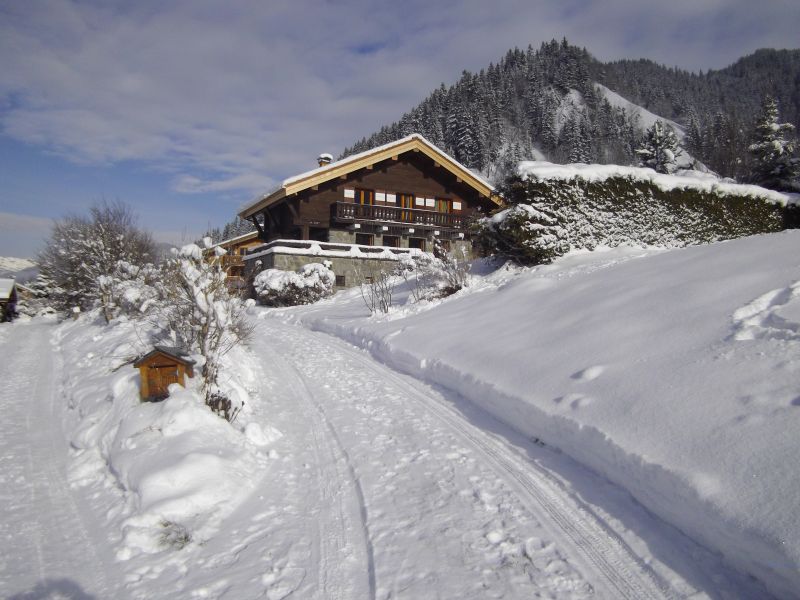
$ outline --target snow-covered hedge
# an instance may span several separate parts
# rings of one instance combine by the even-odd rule
[[[292,306],[302,304],[310,304],[332,294],[335,284],[335,275],[333,271],[321,263],[312,263],[303,266],[295,272],[273,269],[268,269],[259,273],[255,278],[253,283],[256,294],[261,303],[268,306]]]
[[[792,225],[796,218],[795,197],[756,187],[725,183],[709,176],[679,177],[658,174],[651,170],[597,165],[565,166],[522,163],[519,172],[507,182],[505,193],[507,199],[513,206],[479,222],[476,228],[478,246],[487,254],[500,254],[526,265],[546,262],[570,249],[593,248],[600,245],[634,244],[677,247],[779,231]]]

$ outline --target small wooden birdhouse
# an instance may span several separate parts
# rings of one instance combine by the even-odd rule
[[[185,374],[192,378],[194,361],[188,358],[187,353],[179,348],[163,346],[155,346],[153,350],[136,361],[133,366],[140,370],[140,396],[142,400],[156,401],[168,397],[168,386],[173,383],[178,383],[185,388]]]

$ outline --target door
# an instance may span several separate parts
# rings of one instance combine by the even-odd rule
[[[168,386],[173,383],[179,383],[178,372],[178,366],[174,365],[153,365],[148,368],[148,386],[151,397],[159,399],[167,398],[168,394]]]

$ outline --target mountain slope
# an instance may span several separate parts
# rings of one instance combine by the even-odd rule
[[[586,162],[632,164],[645,127],[653,120],[649,115],[672,120],[687,130],[682,137],[686,152],[725,176],[743,176],[748,169],[746,152],[752,120],[765,93],[776,96],[783,109],[783,119],[800,124],[800,50],[761,50],[722,70],[697,74],[668,68],[646,60],[600,63],[585,50],[554,40],[537,49],[510,50],[502,60],[475,74],[465,71],[458,82],[448,88],[443,85],[400,119],[343,151],[346,156],[418,132],[472,168],[498,180],[520,160],[540,157],[542,152],[552,162]],[[573,109],[564,112],[564,103],[572,104]]]

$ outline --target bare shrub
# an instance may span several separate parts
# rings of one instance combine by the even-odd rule
[[[375,314],[377,312],[388,313],[392,305],[392,298],[394,289],[394,285],[392,281],[392,276],[388,271],[376,269],[371,269],[368,275],[357,274],[362,281],[360,288],[361,297],[371,314]]]
[[[190,532],[183,526],[170,520],[162,520],[160,524],[163,530],[159,537],[159,544],[163,547],[178,550],[182,549],[190,543],[192,539]]]

